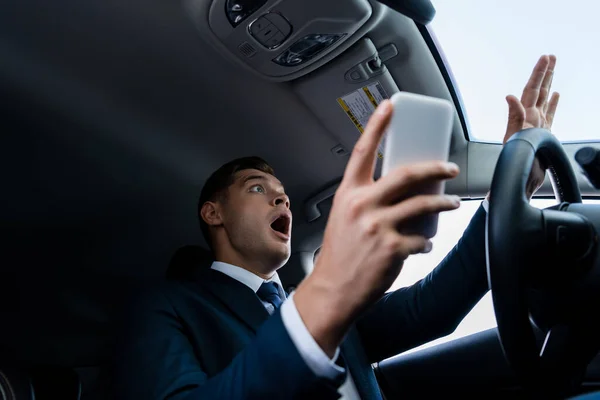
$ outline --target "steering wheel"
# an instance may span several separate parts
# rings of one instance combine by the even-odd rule
[[[576,177],[566,154],[558,140],[545,129],[527,129],[516,134],[504,145],[493,175],[486,235],[488,277],[498,326],[498,334],[505,357],[523,387],[531,394],[546,397],[565,396],[579,383],[586,366],[598,351],[599,333],[592,314],[600,309],[600,274],[598,261],[597,230],[600,231],[600,206],[583,204]],[[543,210],[531,206],[526,195],[526,183],[536,157],[549,171],[559,205]]]

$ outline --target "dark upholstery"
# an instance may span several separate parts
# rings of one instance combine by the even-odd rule
[[[71,400],[76,400],[81,398],[81,384],[78,375],[72,369],[66,368],[49,366],[28,368],[20,367],[11,364],[9,365],[0,365],[0,400],[48,400],[52,399]]]
[[[188,245],[179,248],[171,258],[166,274],[166,279],[171,280],[188,281],[198,279],[200,271],[210,268],[214,258],[211,252],[199,246]]]
[[[23,370],[19,368],[11,366],[0,365],[0,400],[31,400],[35,399],[33,392],[33,387],[30,376]]]
[[[31,377],[35,395],[35,400],[45,400],[62,399],[66,400],[73,399],[80,399],[82,391],[82,386],[79,378],[76,372],[69,368],[49,366],[31,368],[29,371]]]

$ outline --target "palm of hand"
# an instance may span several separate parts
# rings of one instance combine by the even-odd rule
[[[544,112],[536,107],[530,107],[525,109],[525,113],[526,115],[525,120],[523,124],[523,129],[534,128],[538,127],[550,130],[551,128],[551,123],[549,123]]]

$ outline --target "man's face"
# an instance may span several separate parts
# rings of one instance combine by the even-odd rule
[[[243,259],[260,264],[263,271],[274,270],[285,264],[289,258],[291,249],[291,233],[292,219],[289,200],[280,181],[272,175],[253,169],[236,172],[234,183],[227,190],[227,195],[225,200],[221,202],[221,216],[223,225],[232,247]]]

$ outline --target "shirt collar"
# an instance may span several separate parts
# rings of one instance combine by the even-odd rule
[[[219,271],[240,282],[252,289],[256,293],[264,282],[269,282],[273,281],[279,285],[280,291],[284,288],[276,271],[270,279],[266,280],[245,269],[226,263],[218,261],[214,261],[211,266],[211,269]]]

